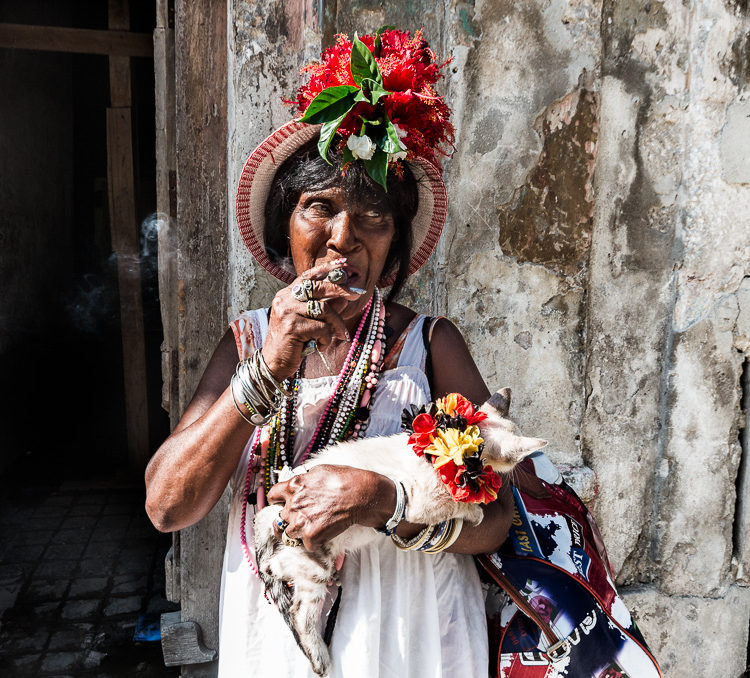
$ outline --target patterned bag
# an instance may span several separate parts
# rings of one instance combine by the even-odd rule
[[[512,488],[515,502],[514,520],[507,540],[495,554],[477,557],[480,572],[488,584],[487,611],[490,640],[490,678],[659,678],[662,674],[622,600],[615,590],[611,569],[601,537],[592,515],[544,454],[537,452],[517,467]]]

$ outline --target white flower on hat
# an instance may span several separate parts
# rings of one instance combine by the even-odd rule
[[[375,151],[376,147],[372,140],[367,135],[357,136],[351,135],[347,142],[347,147],[352,153],[355,159],[360,159],[367,160],[371,159]]]
[[[397,123],[392,123],[395,130],[398,136],[399,140],[404,138],[408,135],[408,131],[399,126]],[[403,144],[402,143],[402,148],[404,148]]]
[[[407,156],[407,148],[401,140],[407,136],[408,136],[408,131],[401,127],[396,123],[392,123],[394,129],[398,138],[401,151],[394,153],[389,153],[388,158],[389,162],[395,160],[405,160]]]

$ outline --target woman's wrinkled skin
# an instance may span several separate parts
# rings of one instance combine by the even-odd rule
[[[276,379],[291,377],[302,364],[303,376],[310,378],[330,374],[324,361],[314,353],[303,360],[303,346],[313,338],[336,374],[341,369],[364,308],[383,272],[385,261],[396,233],[392,214],[379,205],[360,201],[340,187],[302,193],[289,221],[291,259],[300,277],[274,296],[262,355]],[[157,530],[172,531],[192,525],[206,515],[219,499],[237,465],[252,429],[236,411],[228,385],[237,363],[237,352],[231,329],[223,337],[209,363],[194,396],[177,427],[152,458],[146,471],[147,498],[146,509]],[[322,466],[278,484],[269,491],[268,502],[283,504],[282,518],[288,522],[287,536],[301,538],[305,547],[311,550],[356,523],[381,528],[395,510],[395,488],[391,480],[379,474],[346,467]],[[456,390],[475,402],[482,402],[490,395],[459,331],[449,321],[438,322],[431,341],[432,363],[441,367],[434,371],[433,398]],[[449,551],[480,554],[494,550],[504,541],[512,515],[512,502],[506,482],[498,500],[487,507],[481,527],[466,526]],[[306,305],[293,297],[292,287],[303,278],[314,280],[314,297],[320,301],[324,315],[314,320],[306,317]],[[394,303],[387,305],[387,320],[394,342],[414,316],[413,311]],[[348,275],[347,286],[336,285],[326,280],[328,272],[343,265]],[[397,534],[407,538],[423,527],[401,523]]]

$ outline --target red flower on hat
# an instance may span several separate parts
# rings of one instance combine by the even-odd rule
[[[408,156],[412,153],[435,163],[437,154],[448,155],[453,146],[454,130],[450,122],[450,109],[433,87],[441,75],[441,69],[451,61],[439,62],[419,29],[412,37],[408,31],[382,30],[373,35],[365,35],[358,38],[372,54],[375,64],[374,68],[385,92],[375,102],[359,101],[348,111],[336,130],[341,139],[346,140],[351,136],[365,133],[368,121],[377,121],[383,115],[395,125],[400,144]],[[352,75],[352,55],[353,43],[344,35],[337,35],[335,45],[324,50],[320,60],[304,67],[301,72],[310,74],[310,82],[300,87],[294,100],[290,102],[302,116],[316,97],[330,87],[364,87],[359,79]]]

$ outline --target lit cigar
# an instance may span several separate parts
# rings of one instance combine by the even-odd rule
[[[347,281],[348,276],[345,270],[341,268],[337,268],[332,270],[331,270],[327,276],[328,280],[333,283],[339,285],[345,285]]]

